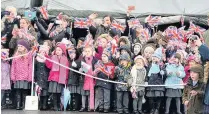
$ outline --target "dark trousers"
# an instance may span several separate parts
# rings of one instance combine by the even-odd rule
[[[95,105],[96,107],[97,103],[100,109],[105,109],[109,110],[110,106],[110,90],[102,87],[97,87],[96,90]]]
[[[123,112],[123,108],[125,110],[128,110],[129,100],[129,95],[128,91],[117,91],[117,111],[119,112]]]

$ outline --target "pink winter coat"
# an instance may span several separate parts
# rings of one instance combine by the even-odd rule
[[[48,81],[53,81],[57,82],[61,84],[67,84],[67,80],[69,71],[70,70],[66,69],[66,74],[62,76],[67,79],[64,81],[66,82],[60,82],[59,79],[63,77],[60,77],[60,71],[54,71],[50,70],[49,77],[48,76]],[[46,66],[50,69],[52,69],[54,63],[51,62],[47,60],[45,62]],[[62,64],[68,67],[69,66],[69,62],[67,60],[66,64]],[[45,56],[50,59],[52,59],[48,56]],[[61,67],[60,65],[59,67]]]
[[[190,67],[189,66],[185,66],[184,70],[186,74],[186,75],[183,80],[184,83],[188,83],[189,78],[190,76],[190,72],[189,74]]]
[[[26,55],[26,56],[13,59],[11,69],[11,80],[14,82],[20,80],[24,80],[30,82],[32,81],[32,65],[33,67],[32,62],[32,54],[30,54]]]
[[[10,76],[10,65],[8,61],[5,61],[1,60],[1,90],[6,90],[11,89]]]

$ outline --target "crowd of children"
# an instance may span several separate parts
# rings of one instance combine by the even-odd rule
[[[1,43],[1,52],[2,56],[1,63],[1,95],[2,108],[6,108],[6,99],[8,92],[16,94],[12,100],[17,110],[25,109],[25,97],[30,94],[32,78],[32,73],[34,73],[35,84],[41,88],[40,94],[39,107],[42,110],[48,110],[52,108],[56,111],[64,110],[60,98],[65,87],[70,90],[71,96],[70,104],[68,107],[69,110],[82,112],[91,111],[97,111],[107,113],[115,109],[120,114],[127,114],[131,113],[138,114],[148,113],[152,114],[171,113],[170,108],[173,104],[172,99],[175,99],[176,111],[177,114],[209,114],[209,86],[208,81],[209,73],[209,47],[203,41],[203,39],[209,39],[209,37],[202,37],[202,34],[196,33],[188,37],[187,45],[193,44],[195,47],[188,47],[185,49],[181,49],[176,46],[172,46],[168,45],[171,39],[160,31],[155,33],[149,40],[145,41],[138,32],[136,36],[122,36],[115,28],[109,28],[114,19],[110,16],[105,16],[102,24],[97,26],[90,26],[86,37],[80,37],[76,39],[72,38],[72,23],[69,17],[65,15],[60,19],[61,23],[57,25],[55,24],[47,24],[47,20],[38,16],[34,19],[32,24],[30,20],[24,17],[17,19],[16,16],[17,15],[16,8],[8,6],[5,10],[10,12],[10,15],[5,15],[2,20],[3,27],[1,31],[2,36],[6,36],[6,41]],[[97,15],[92,13],[88,18],[94,20]],[[75,72],[60,65],[66,66],[77,71]],[[49,99],[53,102],[53,106],[49,105]],[[97,77],[103,80],[95,79],[89,76]],[[15,57],[11,60],[8,60],[7,57]],[[33,57],[35,57],[35,63],[33,67]],[[137,32],[138,29],[131,30]],[[35,50],[36,46],[39,50]],[[37,51],[37,55],[33,52]],[[184,106],[182,109],[182,103]]]

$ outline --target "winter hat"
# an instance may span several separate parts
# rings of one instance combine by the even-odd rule
[[[145,66],[147,66],[146,61],[143,56],[139,55],[134,58],[134,62],[138,59],[142,59],[144,63]]]
[[[174,57],[175,58],[179,59],[180,61],[181,59],[181,55],[178,53],[176,53]]]
[[[204,70],[202,66],[203,65],[198,64],[193,66],[192,66],[189,71],[192,71],[199,74],[199,79],[202,79],[204,75]]]
[[[130,42],[127,36],[122,36],[119,38],[118,45],[119,46],[120,46],[120,42],[126,42],[124,43],[130,47]]]
[[[62,50],[65,56],[66,55],[67,55],[66,49],[66,45],[62,43],[58,42],[60,43],[57,43],[57,47],[60,47]]]
[[[141,50],[141,52],[143,55],[146,48],[148,49],[151,49],[156,50],[156,45],[153,43],[149,43],[145,45],[144,45]]]
[[[28,41],[24,39],[19,39],[21,40],[18,40],[17,44],[20,45],[24,46],[27,50],[28,52],[30,48],[29,42]]]
[[[119,59],[119,61],[124,60],[130,61],[131,60],[129,55],[125,53],[126,54],[122,54]]]
[[[162,48],[157,48],[152,56],[152,57],[156,57],[160,59],[162,59]]]
[[[187,53],[183,50],[177,50],[176,54],[177,53],[180,54],[181,58],[184,59],[187,57]]]
[[[79,41],[79,40],[83,42],[85,41],[85,37],[81,37],[77,40]]]
[[[127,51],[131,57],[131,51],[129,46],[128,45],[124,45],[120,47],[119,50],[121,52],[123,50]]]
[[[140,47],[141,50],[142,48],[142,47],[141,43],[137,42],[133,45],[133,48],[137,45],[141,46]]]

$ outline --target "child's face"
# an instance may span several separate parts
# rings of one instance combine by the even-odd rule
[[[88,48],[84,48],[84,52],[86,57],[91,57],[93,54],[92,48],[90,47],[86,47]]]
[[[126,44],[125,42],[121,41],[119,45],[120,45],[120,47]]]
[[[49,42],[44,42],[43,45],[48,46],[49,46],[48,43]]]
[[[149,59],[150,57],[151,59],[152,54],[153,56],[154,50],[154,49],[150,47],[146,47],[148,48],[145,48],[144,53],[145,58]]]
[[[139,45],[135,45],[134,48],[134,54],[137,55],[138,55],[139,51],[140,53],[141,47]]]
[[[108,59],[107,55],[103,54],[102,55],[102,59],[103,63],[108,63]]]
[[[77,48],[80,48],[82,45],[83,41],[79,40],[77,46]]]
[[[101,38],[99,41],[100,45],[104,48],[106,47],[108,42],[105,38]]]
[[[46,54],[45,51],[39,51],[39,54],[44,56]]]
[[[128,65],[128,61],[126,60],[122,60],[121,59],[120,64],[125,67]]]
[[[76,55],[75,51],[71,51],[67,53],[69,53],[69,57],[72,59],[75,59]]]
[[[161,60],[160,59],[156,57],[152,57],[152,61],[153,63],[157,63]]]
[[[61,48],[59,47],[57,47],[56,50],[56,55],[60,56],[60,54],[61,56],[63,52]]]
[[[121,50],[121,55],[123,54],[127,54],[129,53],[125,50]]]
[[[144,63],[142,59],[137,59],[135,62],[135,64],[136,66],[141,68],[142,67],[144,66]]]
[[[24,52],[26,49],[24,46],[20,45],[18,45],[18,51],[20,52]]]
[[[175,65],[176,64],[177,64],[181,61],[177,58],[174,58]]]
[[[190,74],[191,78],[193,81],[197,81],[199,78],[199,74],[195,72],[191,71]]]

